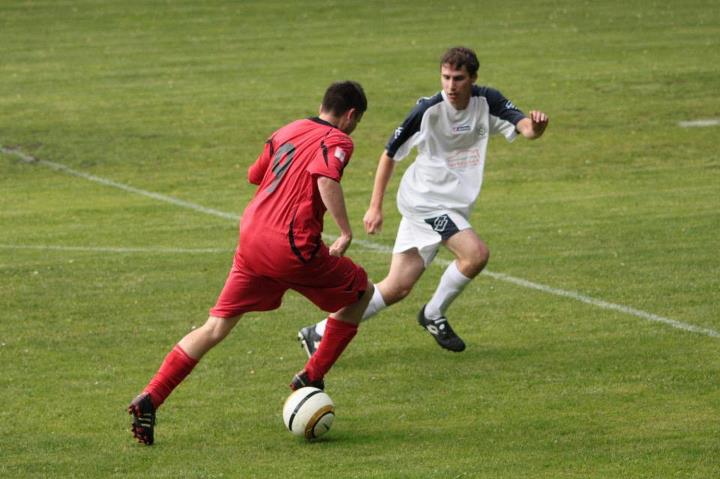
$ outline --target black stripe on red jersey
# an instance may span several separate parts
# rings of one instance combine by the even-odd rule
[[[308,259],[304,258],[301,251],[300,251],[295,242],[294,231],[294,223],[296,215],[296,212],[293,212],[293,216],[289,226],[288,237],[289,242],[291,250],[302,263],[305,264],[309,263],[314,257],[317,253],[321,245],[321,238],[318,238],[316,247],[312,251]]]
[[[328,151],[328,149],[323,140],[320,145],[321,147],[322,152],[324,161],[326,166],[329,166]]]

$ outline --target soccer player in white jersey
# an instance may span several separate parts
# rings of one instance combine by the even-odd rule
[[[550,121],[544,112],[533,110],[526,116],[498,91],[491,88],[475,85],[479,64],[476,54],[468,48],[454,47],[445,52],[440,63],[442,91],[431,97],[421,98],[402,124],[391,136],[380,158],[369,208],[364,217],[366,233],[375,234],[381,230],[383,222],[383,200],[395,163],[407,157],[413,147],[417,149],[417,157],[403,175],[397,195],[397,205],[402,215],[388,276],[376,285],[374,294],[363,316],[367,319],[406,297],[443,244],[456,258],[445,270],[433,295],[418,313],[418,322],[443,348],[458,352],[465,350],[465,343],[454,332],[445,316],[447,309],[468,283],[483,270],[489,259],[489,249],[469,223],[469,216],[481,189],[486,152],[489,136],[499,134],[512,142],[518,134],[528,139],[538,139]],[[308,355],[312,356],[324,333],[324,321],[302,329],[297,335]]]

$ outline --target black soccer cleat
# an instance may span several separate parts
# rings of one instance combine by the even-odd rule
[[[417,318],[419,325],[429,332],[439,345],[445,349],[456,352],[462,352],[465,348],[465,344],[461,338],[456,335],[448,322],[447,318],[443,316],[435,320],[427,319],[424,314],[425,306],[423,306],[419,312]]]
[[[305,370],[303,370],[295,374],[289,386],[294,391],[299,389],[303,387],[315,387],[319,389],[324,390],[325,385],[322,379],[314,381],[310,381],[307,374]]]
[[[319,346],[322,337],[316,332],[315,325],[312,325],[301,329],[298,333],[298,340],[309,358],[313,355]]]
[[[149,393],[140,393],[131,403],[128,408],[128,413],[133,416],[132,431],[135,438],[141,443],[148,445],[152,445],[154,441],[154,428],[156,421],[156,412]]]

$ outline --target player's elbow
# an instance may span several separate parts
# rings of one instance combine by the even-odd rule
[[[262,176],[257,173],[254,169],[250,168],[248,171],[247,179],[248,177],[248,182],[255,185],[259,185],[262,179]]]

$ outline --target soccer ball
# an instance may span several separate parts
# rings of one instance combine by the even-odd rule
[[[308,440],[319,437],[329,431],[335,417],[333,400],[322,390],[314,387],[303,387],[293,392],[286,400],[283,407],[283,421],[289,431],[298,436],[303,436]]]

